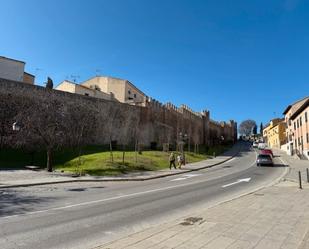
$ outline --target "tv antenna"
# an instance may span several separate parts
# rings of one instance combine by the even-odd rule
[[[101,74],[101,70],[99,69],[94,70],[96,71],[96,76],[100,76]]]
[[[70,77],[75,84],[77,80],[78,79],[81,77],[78,75],[71,75]]]

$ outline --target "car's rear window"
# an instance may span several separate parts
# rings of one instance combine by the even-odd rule
[[[270,155],[262,154],[258,155],[259,158],[270,158]]]

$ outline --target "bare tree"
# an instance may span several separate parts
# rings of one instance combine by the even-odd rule
[[[75,104],[68,105],[68,112],[69,116],[66,118],[67,134],[66,133],[67,140],[66,145],[77,150],[79,161],[79,165],[81,165],[81,150],[82,146],[92,143],[95,135],[96,121],[96,116],[98,112],[96,106],[91,103],[83,104],[77,103]]]
[[[122,113],[121,117],[120,118],[120,129],[122,148],[123,153],[122,158],[122,164],[124,164],[125,160],[125,154],[126,146],[134,141],[135,144],[136,142],[136,137],[135,130],[136,132],[136,127],[138,127],[140,114],[139,116],[139,109],[128,105],[126,111]]]
[[[110,104],[107,106],[107,110],[101,110],[99,111],[100,119],[100,123],[104,124],[106,133],[108,137],[110,153],[110,159],[112,163],[114,162],[113,149],[113,143],[112,145],[114,131],[115,129],[115,121],[119,116],[120,112],[120,108],[119,104]]]
[[[256,126],[256,122],[254,120],[248,119],[249,120],[245,120],[240,123],[239,128],[239,133],[242,135],[249,135],[253,133],[253,129],[258,126]]]
[[[22,128],[18,136],[20,141],[26,144],[25,139],[30,138],[37,141],[41,144],[46,148],[47,156],[47,169],[50,173],[53,168],[53,151],[58,148],[65,144],[66,140],[66,136],[68,129],[65,117],[68,116],[67,111],[63,103],[60,102],[51,95],[50,94],[50,98],[46,99],[40,99],[42,98],[27,100],[32,104],[20,111],[16,117],[17,120],[22,123]]]

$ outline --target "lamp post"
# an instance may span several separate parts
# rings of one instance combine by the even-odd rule
[[[223,144],[225,139],[224,136],[219,137],[221,138],[221,143]]]
[[[13,131],[18,131],[16,132],[20,131],[21,127],[21,124],[17,121],[13,123],[12,128]]]
[[[184,166],[186,161],[185,159],[185,155],[184,148],[185,142],[188,138],[188,135],[185,133],[180,132],[179,135],[180,142],[179,142],[181,146],[181,150],[183,161]]]

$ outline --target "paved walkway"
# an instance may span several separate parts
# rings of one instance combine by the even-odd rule
[[[228,151],[218,157],[202,161],[195,163],[187,164],[180,169],[174,169],[170,170],[168,169],[156,171],[144,171],[133,173],[131,173],[113,177],[103,176],[90,176],[74,177],[68,174],[62,174],[59,172],[54,172],[50,173],[42,170],[41,171],[23,170],[0,170],[0,188],[16,187],[25,186],[30,186],[48,184],[62,183],[67,182],[79,182],[86,181],[84,182],[99,181],[137,181],[148,180],[167,176],[172,175],[181,174],[192,171],[215,166],[233,158],[239,151],[243,146],[243,144],[239,143],[234,146]]]
[[[299,170],[301,173],[303,182],[307,181],[306,167],[307,168],[309,169],[309,161],[307,160],[303,160],[297,159],[291,156],[289,156],[284,152],[280,150],[276,149],[273,150],[275,155],[279,155],[289,166],[290,164],[290,168],[289,173],[283,178],[286,180],[297,182],[299,181],[298,174]]]
[[[274,186],[266,188],[256,192],[228,202],[218,205],[214,207],[175,221],[155,226],[137,233],[135,233],[110,243],[97,248],[98,249],[118,249],[122,248],[131,249],[141,249],[145,248],[166,249],[172,248],[185,249],[205,248],[214,249],[296,249],[309,249],[309,184],[303,183],[303,190],[299,189],[294,172],[300,170],[304,172],[306,166],[309,167],[309,161],[304,161],[296,160],[279,151],[275,151],[275,154],[280,155],[282,159],[289,163],[291,169],[284,180]]]

